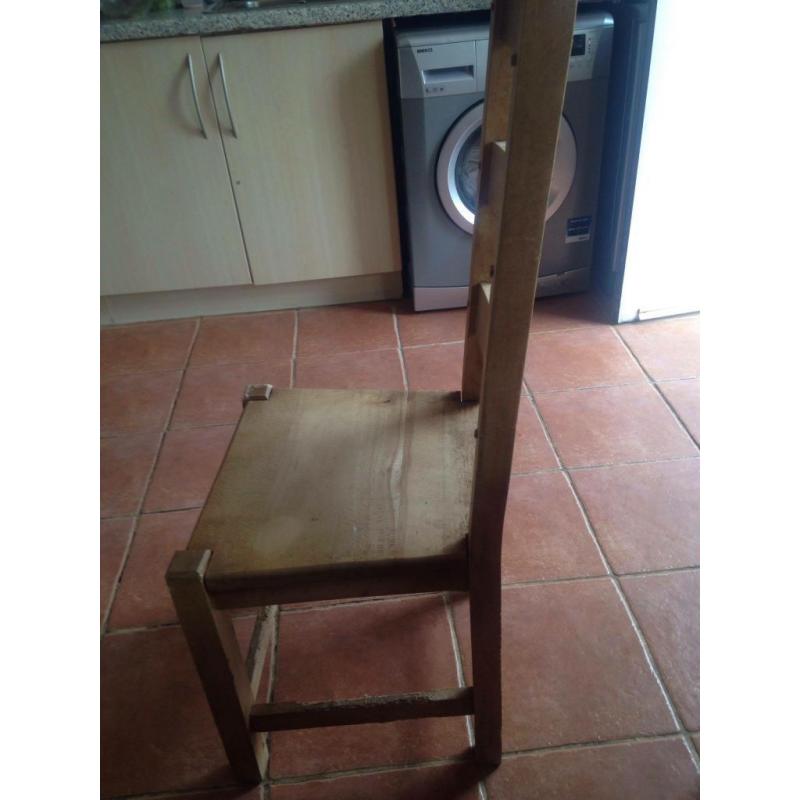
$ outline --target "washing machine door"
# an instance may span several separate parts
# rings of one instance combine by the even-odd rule
[[[449,131],[441,147],[436,170],[436,180],[439,199],[447,215],[456,225],[467,233],[472,234],[478,202],[481,132],[483,105],[482,101],[471,108],[456,121]],[[577,149],[574,134],[567,119],[562,115],[559,131],[556,155],[548,198],[546,219],[550,218],[563,203],[572,185],[575,175],[577,160]]]

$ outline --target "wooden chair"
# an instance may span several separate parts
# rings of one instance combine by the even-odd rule
[[[471,270],[471,284],[461,393],[279,389],[249,386],[238,428],[186,551],[176,553],[167,574],[168,585],[231,765],[242,782],[260,782],[266,765],[265,731],[443,716],[474,714],[476,759],[484,764],[499,764],[501,753],[501,541],[525,355],[575,14],[576,0],[494,0],[483,133],[483,164]],[[257,634],[247,666],[238,649],[228,610],[292,602],[441,591],[469,592],[474,686],[466,688],[318,703],[254,703],[263,635]]]

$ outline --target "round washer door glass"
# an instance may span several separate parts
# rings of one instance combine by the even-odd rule
[[[477,206],[479,179],[481,132],[483,106],[482,102],[471,108],[457,120],[448,133],[442,145],[437,164],[436,177],[438,195],[445,211],[451,220],[467,233],[472,234]],[[560,124],[555,161],[548,198],[546,219],[550,218],[563,203],[572,185],[575,175],[577,156],[576,142],[569,122],[562,116]]]

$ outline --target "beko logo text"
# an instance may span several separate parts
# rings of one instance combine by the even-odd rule
[[[416,53],[424,53],[433,52],[433,48],[431,47],[427,47],[429,48],[420,48],[416,50]]]

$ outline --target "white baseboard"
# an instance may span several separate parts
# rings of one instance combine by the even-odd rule
[[[106,296],[100,298],[101,324],[106,325],[158,320],[330,305],[400,298],[402,294],[402,279],[400,271],[371,275],[263,286],[240,286],[178,291]]]

